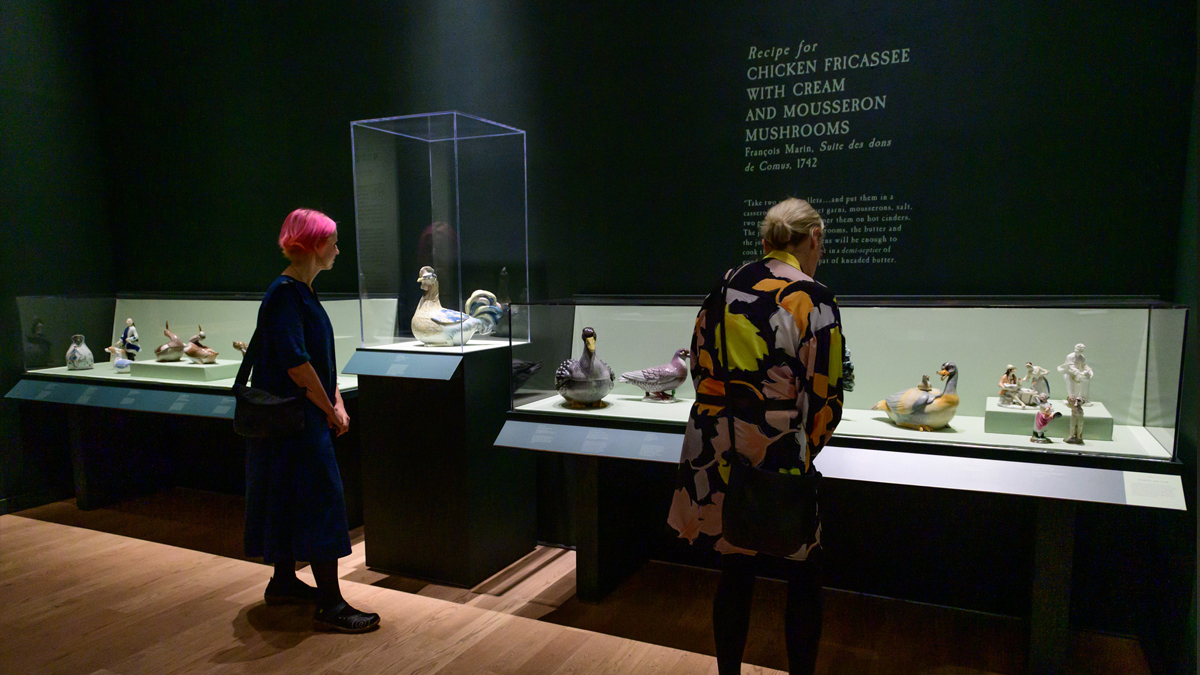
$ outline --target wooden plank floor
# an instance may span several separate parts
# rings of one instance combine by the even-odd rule
[[[367,570],[361,529],[352,533],[353,553],[339,564],[348,600],[384,615],[383,629],[364,636],[321,635],[310,630],[310,614],[302,609],[267,607],[260,600],[270,569],[240,557],[242,507],[240,498],[175,489],[95,511],[79,511],[69,500],[0,518],[0,599],[0,673],[69,673],[121,675],[182,672],[431,673],[713,673],[710,608],[716,573],[651,562],[597,606],[575,599],[575,552],[543,547],[473,589],[453,588]],[[1020,673],[1024,670],[1024,624],[1018,620],[828,590],[818,673],[978,675]],[[787,670],[782,635],[783,585],[777,582],[758,582],[746,659],[745,673]],[[1074,636],[1070,674],[1149,673],[1136,640],[1081,633]]]

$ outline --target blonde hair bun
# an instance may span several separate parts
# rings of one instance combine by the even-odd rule
[[[819,214],[807,201],[796,198],[789,198],[773,206],[766,214],[760,226],[761,237],[774,249],[782,249],[801,241],[815,229],[823,227],[823,222]]]

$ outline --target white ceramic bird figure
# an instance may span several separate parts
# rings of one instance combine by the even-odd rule
[[[437,277],[432,267],[426,266],[421,268],[418,280],[424,292],[410,324],[413,335],[428,346],[461,346],[477,335],[488,335],[494,332],[503,315],[503,311],[493,293],[483,290],[476,290],[467,300],[464,307],[465,313],[443,308],[440,301]]]
[[[583,353],[580,359],[568,359],[561,363],[555,374],[556,391],[566,400],[568,407],[577,408],[602,408],[608,405],[601,399],[613,389],[616,375],[607,364],[596,355],[596,334],[593,328],[585,326],[581,335],[584,345]]]
[[[925,431],[931,431],[947,426],[956,412],[959,402],[956,390],[958,371],[954,363],[946,361],[938,372],[942,379],[947,381],[945,390],[932,389],[928,391],[915,387],[892,395],[877,403],[871,410],[884,410],[892,422],[898,426]]]
[[[670,363],[641,370],[623,373],[618,381],[635,385],[646,392],[642,400],[648,402],[672,403],[679,401],[670,393],[684,383],[688,376],[688,361],[691,353],[686,349],[679,349],[675,353]]]

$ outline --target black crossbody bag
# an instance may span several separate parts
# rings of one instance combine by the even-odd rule
[[[235,399],[234,429],[237,434],[250,438],[281,438],[296,434],[304,429],[304,408],[305,394],[303,389],[297,389],[297,393],[288,397],[278,396],[264,390],[251,387],[247,384],[261,346],[257,327],[244,356],[232,389]]]
[[[734,546],[781,557],[792,555],[810,542],[817,525],[817,490],[821,475],[815,468],[802,475],[769,471],[751,465],[750,460],[736,450],[735,425],[732,411],[733,399],[730,392],[729,361],[729,344],[726,334],[726,318],[723,313],[720,324],[722,355],[721,363],[725,392],[725,416],[729,425],[730,449],[727,455],[730,466],[729,479],[722,507],[722,532],[725,539]],[[721,310],[727,312],[727,289],[736,272],[722,287]]]

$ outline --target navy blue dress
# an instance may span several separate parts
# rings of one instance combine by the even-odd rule
[[[290,438],[253,441],[247,450],[245,548],[247,557],[261,556],[268,563],[292,561],[327,561],[351,554],[342,482],[334,454],[334,430],[329,428],[325,415],[315,404],[305,400],[305,430]],[[295,394],[299,389],[287,373],[288,369],[310,362],[331,401],[335,403],[336,371],[333,328],[315,293],[304,283],[282,274],[269,286],[259,310],[257,340],[263,341],[251,378],[252,386],[283,396]]]

